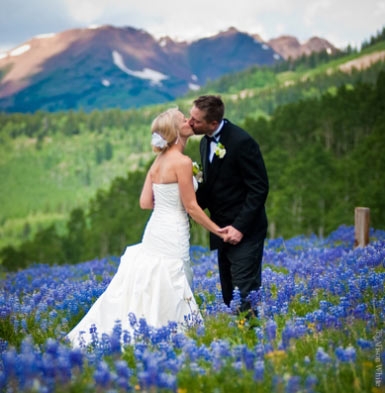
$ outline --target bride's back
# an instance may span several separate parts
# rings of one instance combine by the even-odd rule
[[[177,183],[178,179],[177,178],[176,169],[183,159],[184,155],[179,151],[171,149],[159,155],[158,155],[151,168],[151,179],[153,184],[160,184]]]

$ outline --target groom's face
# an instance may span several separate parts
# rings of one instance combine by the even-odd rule
[[[193,130],[194,134],[199,135],[203,135],[207,134],[210,135],[215,131],[218,126],[218,122],[214,122],[208,123],[205,119],[205,112],[200,110],[195,106],[194,105],[190,111],[190,116],[189,123]]]

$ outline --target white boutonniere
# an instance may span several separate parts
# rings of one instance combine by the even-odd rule
[[[226,150],[223,144],[219,142],[218,142],[214,152],[214,154],[220,158],[221,159],[225,156],[226,152]]]
[[[192,169],[193,175],[196,179],[198,183],[202,183],[203,181],[203,173],[201,165],[196,162],[193,162],[193,166]]]

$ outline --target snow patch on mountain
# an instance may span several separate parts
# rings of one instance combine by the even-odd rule
[[[195,91],[199,90],[201,86],[200,86],[196,83],[194,82],[198,82],[198,78],[194,73],[192,76],[191,74],[191,78],[193,82],[194,83],[190,82],[189,81],[188,86],[190,90]]]
[[[190,83],[189,82],[188,86],[190,90],[195,91],[199,90],[200,88],[200,86],[196,84]]]
[[[26,52],[31,49],[31,45],[27,44],[22,45],[14,49],[10,52],[10,56],[18,56]]]
[[[162,80],[168,79],[168,76],[164,75],[164,74],[154,70],[145,67],[142,71],[135,71],[127,68],[125,64],[122,56],[119,52],[114,50],[112,53],[113,61],[116,66],[124,72],[130,75],[141,79],[150,80],[151,85],[161,85]]]
[[[45,34],[40,34],[34,37],[38,39],[43,39],[52,38],[56,36],[56,34],[54,33],[47,33]]]

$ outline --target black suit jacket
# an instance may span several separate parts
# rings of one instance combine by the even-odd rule
[[[212,163],[208,162],[208,141],[204,136],[200,143],[200,150],[204,180],[200,185],[197,191],[197,199],[200,206],[209,210],[212,220],[220,226],[232,225],[244,234],[244,238],[266,236],[267,228],[267,219],[265,209],[265,203],[268,193],[269,186],[266,168],[257,142],[244,130],[225,119],[225,123],[221,131],[219,140],[224,146],[226,153],[223,158],[214,155]],[[222,244],[222,240],[210,233],[210,249],[216,249]]]

